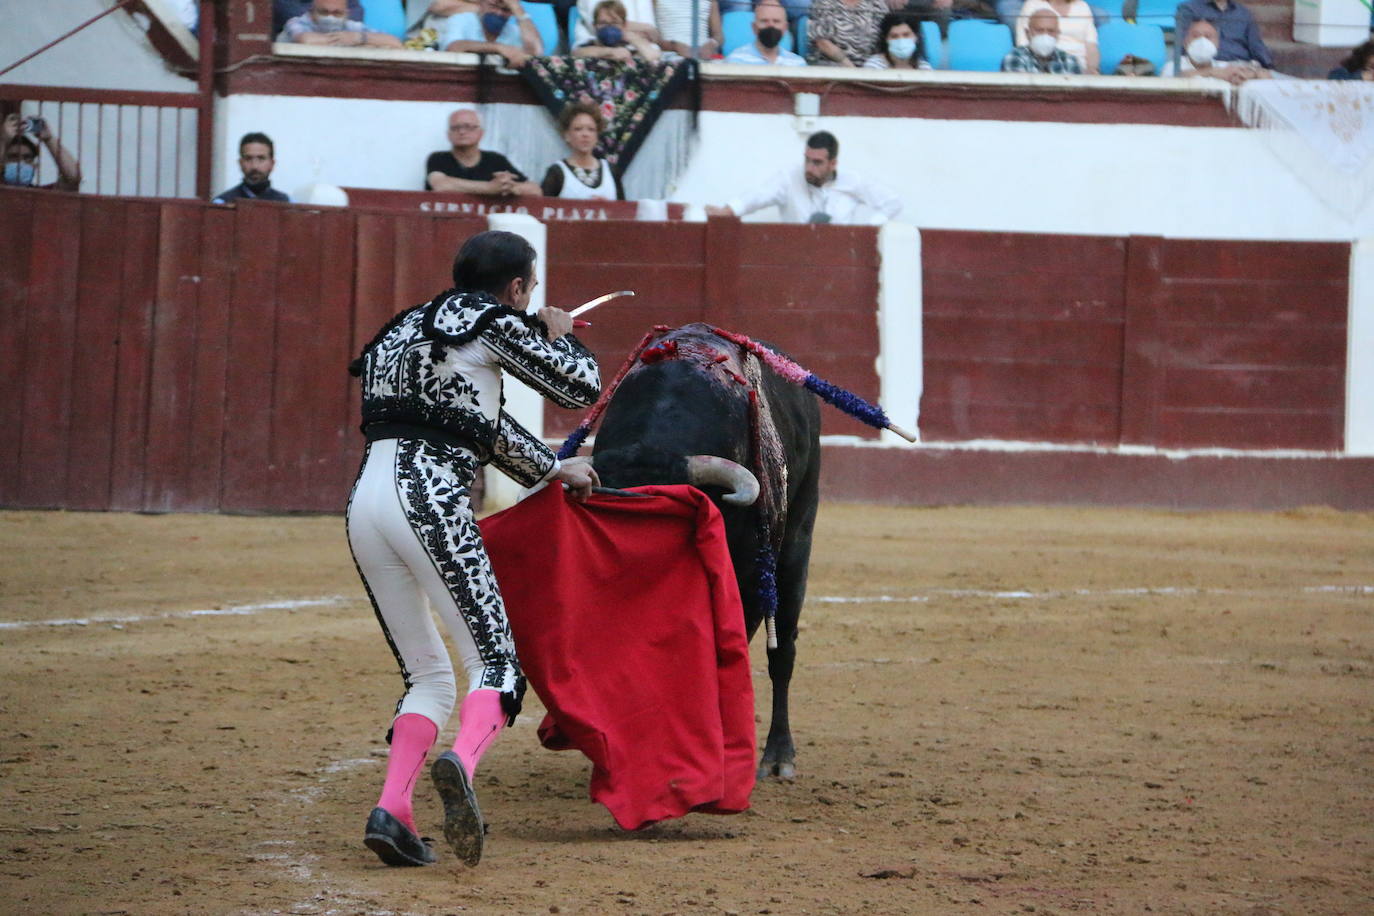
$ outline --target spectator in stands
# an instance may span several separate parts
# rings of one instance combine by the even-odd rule
[[[570,156],[550,166],[543,179],[541,186],[544,196],[571,199],[625,200],[625,196],[620,179],[607,161],[595,156],[594,150],[606,125],[604,117],[598,105],[586,103],[573,103],[564,107],[558,118],[559,129],[570,150]]]
[[[809,63],[856,67],[861,65],[873,52],[878,39],[880,26],[889,9],[886,0],[813,0],[808,28],[811,49],[809,55]]]
[[[1208,77],[1222,79],[1237,85],[1251,79],[1266,78],[1271,75],[1268,71],[1247,61],[1221,61],[1216,59],[1220,38],[1218,30],[1212,22],[1200,18],[1191,23],[1182,43],[1181,56],[1176,65],[1174,60],[1166,61],[1161,76]]]
[[[788,19],[785,9],[778,0],[759,0],[754,9],[754,20],[752,26],[755,37],[754,42],[736,48],[724,59],[729,64],[806,66],[805,59],[781,46],[783,40],[788,34]]]
[[[1329,73],[1328,79],[1337,80],[1374,80],[1374,37],[1368,41],[1352,50],[1349,56],[1342,60],[1340,64]]]
[[[477,11],[477,3],[473,0],[407,0],[406,5],[407,36],[405,46],[416,50],[437,49],[451,17],[456,14]]]
[[[895,12],[885,16],[880,26],[880,34],[874,53],[864,61],[864,68],[883,69],[932,69],[931,64],[925,59],[926,53],[919,29],[919,20],[913,12]]]
[[[290,203],[289,196],[271,187],[270,177],[275,165],[273,141],[265,134],[260,132],[251,132],[241,137],[239,163],[244,180],[238,185],[223,192],[213,198],[212,203],[222,204],[241,199],[270,201]]]
[[[1077,57],[1069,54],[1057,46],[1060,33],[1059,16],[1052,9],[1040,8],[1030,15],[1027,28],[1028,41],[1026,46],[1015,48],[1004,57],[1001,66],[1003,72],[1032,72],[1063,74],[1082,74],[1082,67]]]
[[[1218,33],[1217,50],[1214,58],[1216,62],[1247,62],[1267,70],[1273,69],[1272,55],[1262,39],[1258,25],[1249,10],[1232,0],[1184,0],[1176,9],[1176,35],[1187,35],[1193,22],[1200,20],[1211,22]]]
[[[1099,74],[1100,58],[1097,30],[1092,9],[1084,0],[1027,0],[1022,8],[1016,24],[1015,35],[1015,45],[1019,47],[1027,46],[1029,40],[1028,27],[1030,18],[1037,10],[1048,9],[1058,14],[1060,34],[1057,39],[1057,47],[1077,59],[1084,74]]]
[[[288,21],[309,12],[312,6],[313,0],[273,0],[273,20],[272,35],[279,35]],[[363,16],[363,8],[360,0],[348,0],[348,18],[361,23]]]
[[[309,11],[288,20],[278,37],[278,41],[317,45],[346,46],[364,46],[398,48],[402,46],[399,39],[387,33],[370,30],[361,22],[347,17],[348,7],[347,0],[314,0]]]
[[[626,12],[626,22],[622,29],[628,32],[633,32],[646,41],[656,44],[660,43],[660,37],[656,24],[656,17],[653,0],[621,0]],[[595,37],[592,25],[595,19],[595,9],[601,0],[578,0],[576,7],[578,14],[576,25],[569,36],[570,44],[574,47],[584,44]]]
[[[542,40],[535,25],[525,12],[521,0],[478,0],[478,12],[459,13],[450,17],[445,34],[439,43],[446,51],[499,54],[511,68],[518,69],[524,66],[529,57],[544,54]]]
[[[630,63],[637,59],[651,63],[659,60],[662,52],[657,45],[649,41],[638,32],[628,29],[626,7],[618,0],[601,0],[595,8],[593,18],[595,33],[593,38],[573,49],[572,56],[604,59]]]
[[[692,10],[694,0],[655,0],[655,14],[662,48],[685,58],[693,56],[693,27]],[[706,59],[716,56],[721,45],[722,35],[719,6],[716,0],[696,0],[698,13],[695,38],[698,43],[697,56]]]
[[[426,162],[426,188],[430,190],[501,196],[540,195],[539,186],[532,182],[501,153],[479,149],[483,131],[478,113],[471,109],[460,109],[451,113],[448,120],[448,137],[452,149],[431,153]]]
[[[831,133],[821,130],[807,139],[803,167],[788,169],[771,182],[721,207],[709,206],[705,208],[709,216],[742,216],[771,205],[779,208],[781,221],[793,223],[829,223],[846,224],[879,223],[896,218],[902,207],[901,201],[889,191],[850,173],[838,172],[838,141]]]
[[[904,7],[906,11],[916,14],[919,18],[936,22],[942,37],[947,37],[949,23],[954,20],[973,19],[994,20],[1000,15],[1001,3],[994,5],[993,0],[909,0]],[[1023,0],[1005,0],[1014,3],[1018,12]],[[902,0],[889,0],[889,5],[902,6]],[[1014,24],[1015,12],[1012,11],[1010,24]]]
[[[58,167],[58,180],[40,188],[52,190],[78,191],[81,179],[80,166],[50,129],[45,119],[39,117],[25,118],[16,113],[10,113],[0,124],[0,149],[3,153],[3,185],[26,187],[40,187],[36,183],[40,151],[39,142],[45,145]],[[38,142],[25,135],[26,130],[31,132]]]

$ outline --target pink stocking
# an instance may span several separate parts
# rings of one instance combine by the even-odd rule
[[[412,805],[412,794],[416,778],[422,767],[430,747],[434,744],[438,731],[437,725],[426,716],[410,713],[397,717],[393,724],[390,749],[384,786],[377,806],[384,809],[415,833]]]
[[[490,747],[505,724],[506,716],[502,708],[500,691],[488,689],[480,689],[468,693],[460,708],[460,728],[453,748],[471,780],[481,757]]]

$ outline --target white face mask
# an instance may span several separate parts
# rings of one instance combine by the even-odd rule
[[[916,39],[913,37],[891,38],[888,43],[888,49],[892,58],[899,60],[909,60],[916,51]]]
[[[1047,58],[1051,56],[1056,48],[1057,44],[1057,40],[1054,35],[1046,33],[1040,33],[1030,37],[1029,42],[1029,47],[1036,56],[1043,58]]]
[[[1206,37],[1197,37],[1186,46],[1186,54],[1196,67],[1208,66],[1213,60],[1218,50],[1216,44]]]
[[[334,32],[343,30],[347,21],[345,17],[329,16],[320,16],[314,17],[318,29],[323,32]]]

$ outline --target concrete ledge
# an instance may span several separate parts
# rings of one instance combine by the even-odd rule
[[[1275,510],[1317,505],[1343,510],[1374,511],[1374,458],[1309,453],[1299,456],[1257,453],[1173,455],[1165,453],[1134,454],[1109,450],[1007,450],[923,445],[915,448],[887,448],[825,443],[822,462],[821,490],[823,499],[912,506],[1028,504],[1147,507],[1177,509]]]

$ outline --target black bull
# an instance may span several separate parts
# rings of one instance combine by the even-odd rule
[[[777,602],[776,621],[777,647],[767,649],[773,715],[758,774],[791,778],[795,775],[795,749],[789,726],[788,689],[795,661],[799,617],[804,600],[818,496],[820,415],[817,400],[809,391],[787,382],[759,362],[751,372],[743,369],[744,356],[737,345],[712,334],[704,325],[689,325],[660,337],[650,353],[627,374],[611,398],[594,441],[593,462],[603,484],[614,487],[694,483],[706,492],[721,510],[751,640],[766,615],[759,587],[758,555],[763,521],[775,533]],[[760,473],[763,495],[749,505],[731,505],[729,484],[712,483],[713,476],[725,462],[706,460],[708,474],[697,473],[704,462],[690,456],[715,456],[754,470],[758,416],[772,417],[767,432],[777,431],[772,454],[784,464],[787,472]],[[749,375],[756,381],[763,411],[751,408]],[[665,345],[672,356],[649,361],[649,356],[663,354]]]

